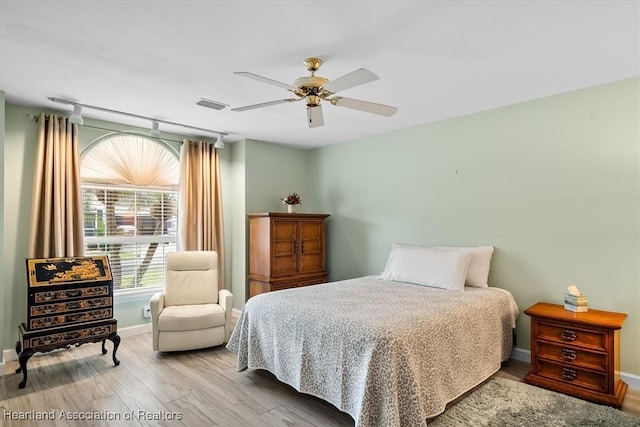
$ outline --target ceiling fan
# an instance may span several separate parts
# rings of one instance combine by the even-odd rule
[[[297,78],[292,85],[284,83],[249,72],[234,72],[234,74],[277,86],[292,92],[297,97],[277,100],[235,108],[231,111],[245,111],[284,103],[304,100],[307,106],[308,124],[310,128],[322,126],[324,124],[321,104],[322,100],[330,102],[332,105],[349,108],[389,117],[396,113],[397,107],[350,98],[335,96],[335,93],[379,79],[377,75],[363,68],[358,69],[331,81],[327,78],[314,75],[324,61],[318,58],[307,58],[304,62],[311,75]]]

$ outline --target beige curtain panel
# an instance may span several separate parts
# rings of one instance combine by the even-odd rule
[[[53,115],[46,116],[41,112],[38,122],[39,127],[32,202],[32,214],[28,257],[35,258],[82,256],[84,252],[83,220],[79,171],[78,132],[77,125],[69,123],[66,118]]]
[[[225,288],[225,267],[222,203],[220,177],[219,158],[217,150],[210,143],[185,140],[182,145],[180,155],[180,182],[178,212],[178,250],[212,250],[218,253],[219,288]]]

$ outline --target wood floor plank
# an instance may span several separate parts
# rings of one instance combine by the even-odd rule
[[[0,409],[24,413],[34,410],[41,411],[91,412],[119,414],[121,421],[117,425],[175,427],[201,425],[230,427],[243,426],[292,426],[319,427],[354,426],[354,419],[322,400],[296,391],[291,387],[280,382],[269,372],[251,369],[240,372],[236,371],[236,355],[222,346],[190,352],[162,353],[154,352],[151,347],[151,333],[123,338],[117,354],[122,363],[117,367],[113,365],[111,347],[106,355],[102,355],[100,344],[93,343],[70,349],[32,357],[28,364],[29,374],[26,389],[17,389],[23,375],[12,373],[18,366],[17,361],[8,362],[0,384]],[[3,427],[58,426],[112,426],[115,422],[54,420],[49,422],[3,419],[0,423]],[[529,370],[529,364],[510,359],[496,375],[520,381]],[[629,389],[622,410],[640,416],[640,391]],[[131,419],[124,420],[126,413]]]

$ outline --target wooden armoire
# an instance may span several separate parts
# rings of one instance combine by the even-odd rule
[[[249,221],[249,297],[266,292],[327,282],[328,273],[325,267],[326,252],[325,247],[325,221],[329,214],[297,213],[257,213],[248,215]]]

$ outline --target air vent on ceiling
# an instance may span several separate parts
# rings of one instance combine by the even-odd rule
[[[218,110],[224,109],[229,104],[226,104],[206,99],[202,98],[196,103],[196,104],[201,106]]]

